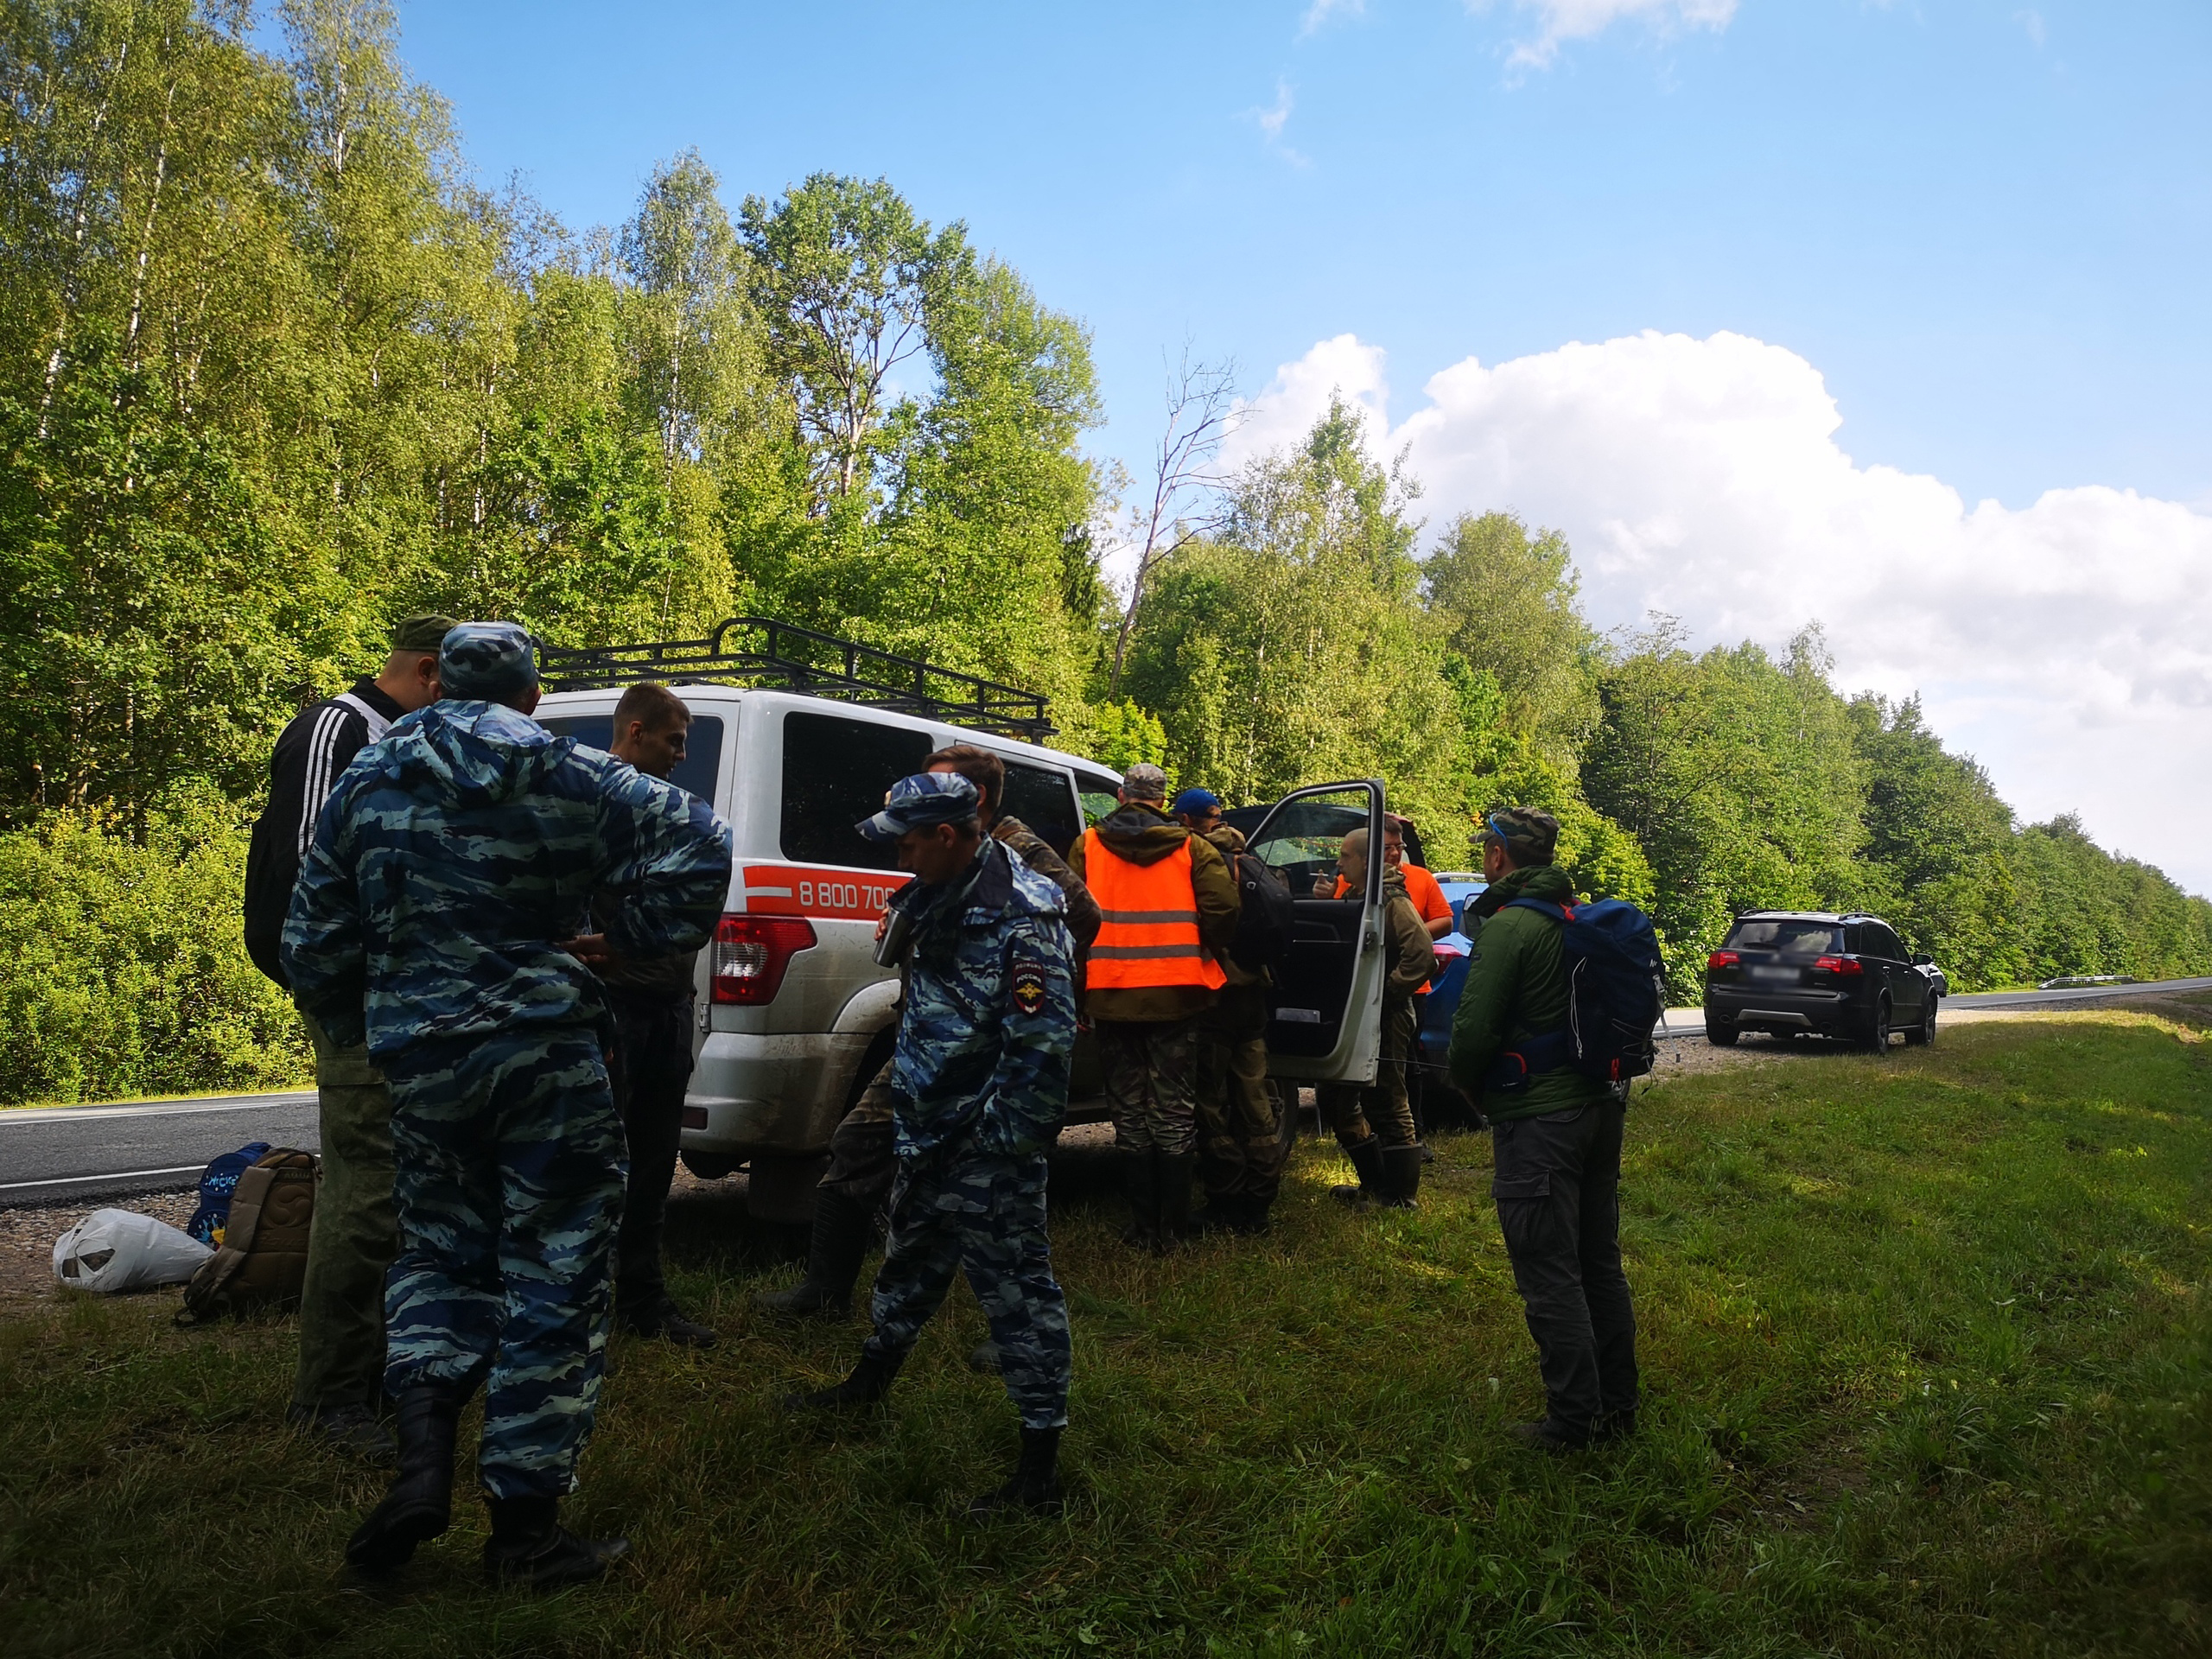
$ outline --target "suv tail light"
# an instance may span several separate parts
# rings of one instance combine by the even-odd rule
[[[1844,976],[1854,976],[1862,975],[1864,971],[1862,963],[1856,957],[1827,955],[1818,957],[1813,964],[1814,971]]]
[[[1707,961],[1708,970],[1738,965],[1740,961],[1739,954],[1734,950],[1717,950],[1709,954]]]
[[[712,945],[711,1000],[715,1004],[758,1006],[769,1004],[777,995],[792,956],[817,944],[811,925],[803,918],[727,913],[717,925]]]

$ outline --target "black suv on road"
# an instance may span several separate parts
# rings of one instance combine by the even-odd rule
[[[1932,967],[1932,957],[1910,954],[1890,925],[1871,914],[1760,912],[1738,916],[1721,947],[1709,954],[1703,1007],[1708,1039],[1715,1046],[1732,1046],[1745,1029],[1783,1035],[1810,1033],[1849,1039],[1874,1052],[1887,1052],[1893,1029],[1912,1045],[1933,1043],[1941,992],[1924,968]]]

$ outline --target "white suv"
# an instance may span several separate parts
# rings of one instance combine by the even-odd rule
[[[684,1110],[683,1158],[694,1174],[710,1179],[750,1166],[749,1212],[762,1220],[804,1221],[834,1128],[891,1051],[898,979],[874,961],[874,932],[885,902],[909,877],[896,869],[892,848],[865,841],[854,826],[878,810],[892,781],[918,770],[929,753],[962,741],[993,750],[1007,763],[1005,810],[1064,853],[1088,824],[1114,810],[1118,779],[1095,763],[1007,734],[1049,730],[1041,698],[776,624],[740,618],[707,640],[591,652],[545,651],[545,671],[550,690],[535,716],[548,730],[603,748],[623,685],[645,677],[665,681],[693,712],[687,756],[671,780],[710,802],[734,830],[735,856],[726,912],[699,965],[696,1064]],[[1353,899],[1298,899],[1299,938],[1277,978],[1269,1033],[1272,1070],[1287,1078],[1371,1080],[1378,1049],[1381,972],[1379,893]],[[1381,823],[1382,785],[1357,781],[1300,791],[1279,804],[1253,838],[1251,850],[1281,869],[1303,894],[1348,827]],[[1103,1115],[1086,1043],[1077,1052],[1074,1120]],[[732,651],[728,635],[741,627],[766,636],[766,651]],[[803,690],[715,682],[778,678]],[[967,714],[1001,730],[957,724]]]

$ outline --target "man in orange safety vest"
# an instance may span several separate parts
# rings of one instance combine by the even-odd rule
[[[1166,775],[1156,765],[1139,764],[1125,773],[1116,809],[1076,842],[1066,861],[1100,906],[1103,918],[1084,969],[1084,1010],[1096,1027],[1133,1222],[1123,1242],[1163,1253],[1174,1249],[1188,1217],[1197,1154],[1195,1082],[1198,1016],[1213,1005],[1226,978],[1218,960],[1234,938],[1241,901],[1229,864],[1212,845],[1165,813]]]

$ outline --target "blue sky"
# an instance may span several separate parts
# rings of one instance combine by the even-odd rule
[[[2207,892],[2212,884],[2212,5],[1743,0],[1378,0],[1205,6],[606,5],[448,0],[401,5],[404,55],[452,104],[467,153],[487,182],[513,172],[574,226],[620,221],[655,162],[696,144],[735,202],[823,169],[889,177],[931,219],[957,219],[1092,330],[1110,422],[1093,444],[1139,467],[1157,423],[1164,351],[1236,358],[1255,404],[1243,450],[1292,437],[1338,385],[1371,409],[1378,452],[1409,448],[1435,525],[1454,512],[1508,506],[1570,534],[1596,620],[1626,626],[1655,607],[1683,618],[1699,642],[1783,642],[1808,619],[1826,625],[1844,684],[1925,696],[1938,730],[1980,758],[2026,817],[2081,808],[2093,832]]]
[[[887,176],[934,219],[957,218],[1093,328],[1113,423],[1101,447],[1137,452],[1156,398],[1160,352],[1192,336],[1203,354],[1235,356],[1255,383],[1321,336],[1351,330],[1408,364],[1501,358],[1641,330],[1740,330],[1815,363],[1842,405],[1853,456],[1926,471],[2017,506],[2046,486],[2100,481],[2189,501],[2212,496],[2212,334],[2204,309],[2212,232],[2212,8],[2201,3],[1872,5],[1859,0],[1745,0],[1719,29],[1626,0],[1580,0],[1554,10],[1626,12],[1595,37],[1560,41],[1548,67],[1510,61],[1545,31],[1545,7],[1397,0],[1338,6],[1310,28],[1300,4],[1111,7],[439,3],[403,7],[404,50],[413,69],[452,99],[469,154],[488,179],[520,168],[545,202],[576,225],[620,221],[653,162],[696,143],[736,195],[771,192],[817,168]]]

